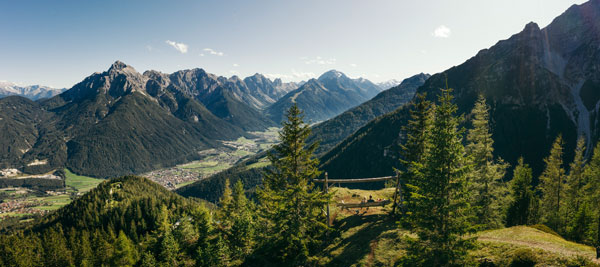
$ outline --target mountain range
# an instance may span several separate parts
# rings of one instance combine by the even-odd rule
[[[600,1],[595,0],[579,5],[574,5],[552,21],[547,27],[540,29],[536,23],[528,23],[521,32],[499,42],[488,49],[484,49],[464,63],[432,76],[416,92],[420,94],[426,93],[428,99],[435,101],[441,89],[448,85],[453,91],[459,114],[469,113],[478,95],[483,94],[491,108],[490,117],[496,154],[513,165],[521,155],[533,167],[535,177],[541,172],[544,166],[543,158],[548,155],[551,144],[560,133],[565,141],[565,162],[572,160],[576,139],[582,135],[587,141],[589,153],[598,140],[600,133],[600,71]],[[392,174],[392,167],[397,166],[397,144],[400,140],[399,128],[407,122],[408,109],[404,108],[374,120],[348,138],[321,158],[324,170],[329,172],[330,177],[361,177]]]
[[[350,108],[358,105],[368,100],[381,91],[379,87],[368,80],[362,78],[352,79],[340,72],[335,70],[331,70],[321,75],[318,79],[311,79],[297,89],[290,92],[285,95],[275,103],[266,109],[266,114],[274,121],[278,123],[284,120],[285,111],[295,102],[304,112],[305,120],[312,123],[326,120],[337,115]]]
[[[304,96],[310,96],[307,83],[298,88],[296,83],[284,83],[279,79],[271,80],[260,74],[242,79],[236,76],[227,78],[208,73],[202,69],[183,70],[168,74],[155,71],[147,71],[142,74],[123,62],[116,61],[107,71],[93,74],[60,95],[36,101],[17,96],[11,96],[0,99],[0,127],[1,131],[0,168],[16,168],[26,173],[43,173],[66,167],[77,173],[97,177],[108,177],[148,171],[196,159],[200,150],[222,146],[220,140],[229,140],[249,135],[248,131],[259,131],[278,124],[264,114],[273,106],[285,107],[290,93],[301,90]],[[346,110],[379,89],[366,79],[350,79],[340,72],[335,72],[333,77],[324,74],[319,85],[324,93],[318,96],[329,103],[334,102],[337,98],[354,100],[337,105],[339,110]],[[329,113],[312,109],[324,119]],[[299,105],[308,105],[303,96],[298,99]]]
[[[378,85],[382,90],[386,90],[389,89],[393,87],[395,87],[400,84],[401,84],[402,81],[396,79],[392,79],[387,81],[376,83],[377,87]]]
[[[35,100],[46,98],[50,98],[61,93],[67,90],[63,88],[61,89],[53,88],[46,86],[38,85],[22,86],[15,83],[10,82],[6,81],[0,81],[0,98],[13,95],[17,95],[25,97],[30,99]]]

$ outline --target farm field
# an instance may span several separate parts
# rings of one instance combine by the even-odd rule
[[[32,190],[25,188],[5,188],[0,191],[3,195],[1,204],[2,208],[0,211],[0,220],[10,217],[15,218],[22,218],[26,220],[31,216],[36,216],[43,215],[50,211],[56,210],[70,203],[74,198],[91,190],[104,180],[95,178],[77,175],[65,168],[65,188],[57,190],[47,191]]]
[[[105,180],[90,177],[77,175],[73,173],[69,170],[65,168],[65,174],[66,178],[65,180],[65,184],[68,189],[77,191],[79,193],[84,193],[96,187],[100,183]]]

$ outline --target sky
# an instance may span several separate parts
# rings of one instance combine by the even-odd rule
[[[234,75],[245,77],[259,72],[271,78],[279,77],[286,81],[299,81],[317,77],[327,70],[336,69],[352,77],[362,77],[378,82],[394,79],[400,80],[421,72],[433,74],[462,63],[478,52],[521,31],[528,22],[536,22],[542,29],[571,5],[586,2],[579,0],[439,0],[435,1],[375,0],[309,0],[297,1],[277,0],[237,1],[233,0],[193,1],[108,0],[96,1],[0,0],[0,79],[25,85],[38,84],[68,89],[91,74],[107,70],[114,61],[120,60],[140,71],[153,70],[169,73],[183,69],[202,68],[211,73],[228,77]]]

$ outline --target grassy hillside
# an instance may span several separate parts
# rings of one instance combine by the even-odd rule
[[[400,229],[395,222],[387,214],[391,207],[362,209],[356,214],[356,209],[341,211],[332,204],[332,216],[335,220],[333,224],[337,231],[335,235],[331,237],[333,241],[321,254],[319,260],[320,265],[331,266],[395,266],[405,252],[405,237],[416,237],[407,229]],[[595,260],[595,251],[592,247],[567,241],[558,235],[546,232],[527,226],[514,227],[485,231],[477,233],[477,248],[470,253],[469,260],[475,265],[484,261],[492,262],[498,266],[509,266],[516,254],[523,257],[532,256],[536,261],[538,266],[594,266],[600,262]],[[345,188],[331,188],[335,193],[334,202],[359,202],[362,197],[371,195],[375,198],[390,198],[393,194],[393,189],[389,188],[375,191],[349,189]]]

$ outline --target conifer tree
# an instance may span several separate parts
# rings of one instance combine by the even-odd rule
[[[75,264],[78,266],[93,266],[93,254],[91,246],[88,232],[85,230],[80,230],[80,232],[76,232],[75,228],[71,228],[69,236],[69,242],[71,245],[71,249],[73,253]]]
[[[228,247],[231,254],[230,258],[234,261],[240,262],[251,252],[254,241],[254,222],[251,210],[251,204],[246,197],[243,184],[240,179],[235,184],[233,192],[232,192],[228,178],[225,183],[224,193],[220,201],[221,208],[218,214],[219,220],[219,229],[223,237],[223,243]]]
[[[74,264],[71,252],[67,247],[67,242],[64,236],[61,225],[58,225],[45,231],[43,235],[44,255],[44,264],[48,266],[70,266]]]
[[[179,248],[178,244],[170,231],[166,231],[168,232],[163,233],[160,241],[159,252],[159,257],[158,257],[161,261],[163,265],[170,266],[176,266],[178,259]]]
[[[171,225],[169,222],[169,212],[166,205],[162,204],[160,210],[157,220],[158,224],[158,229],[157,233],[159,237],[158,241],[158,258],[163,265],[170,266],[176,266],[178,258],[179,250],[179,246],[174,237],[171,229]]]
[[[268,155],[273,168],[267,171],[264,176],[263,185],[258,191],[258,197],[260,201],[260,215],[265,221],[265,227],[261,229],[262,247],[263,257],[277,257],[273,260],[280,264],[304,265],[315,251],[316,247],[322,243],[322,238],[327,229],[322,208],[330,200],[330,195],[324,193],[313,185],[312,180],[321,173],[317,168],[319,161],[312,155],[318,144],[307,145],[305,142],[311,131],[308,124],[303,122],[303,114],[295,103],[286,113],[287,121],[283,122],[283,127],[279,134],[280,143],[273,148],[275,152]]]
[[[244,186],[241,180],[238,180],[234,186],[233,197],[233,204],[235,215],[231,230],[231,236],[235,237],[229,240],[231,248],[233,248],[233,252],[237,255],[243,256],[247,255],[251,252],[254,242],[255,231],[254,226],[254,221],[252,211],[253,207],[252,202],[249,202],[245,195]]]
[[[567,211],[567,219],[572,220],[575,214],[579,212],[579,207],[584,199],[583,197],[583,191],[585,183],[584,168],[585,161],[584,157],[585,149],[585,140],[582,136],[578,140],[573,161],[570,165],[569,173],[566,177],[565,194],[565,198],[566,202],[569,207],[566,211]]]
[[[490,130],[489,123],[489,108],[486,103],[484,97],[480,95],[471,113],[472,119],[472,129],[468,130],[467,138],[468,144],[465,148],[473,167],[468,177],[473,194],[473,202],[476,218],[475,223],[480,225],[485,229],[501,227],[504,213],[503,205],[506,203],[506,198],[508,191],[505,184],[502,179],[505,175],[508,165],[501,160],[503,159],[495,160],[493,156],[493,141]]]
[[[600,203],[600,142],[598,142],[593,150],[593,154],[591,158],[587,163],[584,168],[584,181],[583,194],[585,199],[591,203]],[[599,211],[600,207],[594,204],[595,212]]]
[[[132,266],[137,262],[136,256],[136,252],[131,241],[125,234],[121,229],[118,235],[117,239],[114,245],[114,249],[113,266],[122,266],[126,267],[128,266]]]
[[[594,218],[589,207],[587,202],[582,202],[578,207],[572,219],[569,223],[567,230],[568,236],[570,240],[580,243],[584,243],[588,244],[593,245]]]
[[[590,234],[591,239],[590,243],[599,247],[600,243],[600,205],[596,204],[600,202],[600,142],[598,142],[595,147],[591,158],[584,167],[584,175],[585,185],[583,189],[585,202],[589,203],[590,213],[595,219],[591,227]]]
[[[143,267],[154,267],[158,266],[155,257],[148,251],[143,254],[140,266]]]
[[[544,161],[546,164],[546,168],[541,175],[538,187],[541,192],[541,214],[544,222],[551,228],[560,233],[564,233],[565,231],[564,225],[565,219],[564,207],[565,203],[565,172],[562,167],[563,161],[562,157],[563,153],[563,143],[561,135],[559,135],[553,144],[549,156]]]
[[[405,135],[405,139],[404,144],[401,144],[401,162],[405,167],[405,171],[400,175],[403,181],[402,186],[404,202],[400,204],[405,208],[397,210],[405,215],[410,215],[415,208],[412,199],[412,195],[419,185],[419,181],[414,173],[416,166],[414,165],[420,163],[425,152],[427,142],[427,135],[431,127],[432,121],[432,111],[433,105],[425,99],[425,94],[417,94],[410,110],[411,118],[402,129]]]
[[[110,260],[113,254],[112,240],[110,235],[104,237],[103,233],[96,229],[93,235],[93,242],[92,247],[93,245],[95,259],[94,260],[94,266],[110,266]]]
[[[229,179],[226,179],[223,194],[219,200],[219,204],[221,207],[221,212],[222,210],[224,215],[230,212],[233,201],[232,191],[231,188]]]
[[[520,157],[518,163],[513,172],[513,178],[511,182],[511,202],[508,209],[506,222],[507,226],[524,225],[532,224],[532,217],[534,213],[534,202],[537,201],[533,190],[532,181],[532,170],[524,161],[522,157]]]
[[[439,104],[436,108],[431,133],[427,138],[428,148],[423,158],[423,163],[417,171],[421,180],[418,192],[415,196],[416,209],[411,217],[418,240],[411,242],[410,253],[407,259],[420,266],[443,266],[460,265],[467,253],[474,243],[473,239],[466,237],[475,230],[470,223],[470,208],[466,177],[470,168],[467,161],[462,141],[462,131],[458,130],[459,120],[455,115],[457,108],[452,102],[451,89],[444,89],[439,97]]]

